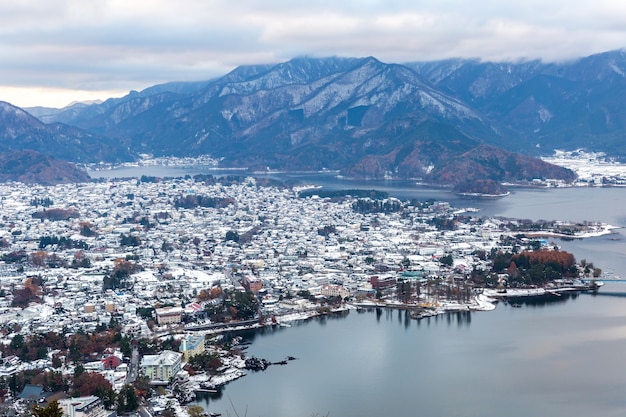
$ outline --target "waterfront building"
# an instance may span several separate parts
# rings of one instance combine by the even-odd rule
[[[395,287],[397,283],[397,278],[390,276],[385,276],[381,277],[376,275],[370,277],[370,282],[373,288],[377,290],[382,290],[391,288]]]
[[[344,299],[349,297],[350,293],[347,289],[342,286],[336,285],[328,284],[322,286],[321,291],[321,295],[329,297],[333,297],[338,296]]]
[[[179,349],[183,354],[183,361],[188,362],[191,357],[203,353],[205,350],[205,339],[203,335],[186,335],[181,341]]]

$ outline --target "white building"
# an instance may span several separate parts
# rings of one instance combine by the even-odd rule
[[[327,284],[322,286],[321,291],[321,295],[331,297],[339,296],[343,299],[349,297],[350,293],[347,289],[342,286],[336,285]]]
[[[168,381],[180,371],[183,353],[166,350],[157,355],[145,355],[142,360],[141,365],[141,372],[152,381]]]
[[[182,308],[178,307],[171,307],[169,308],[162,308],[156,309],[157,322],[159,326],[163,325],[174,324],[180,324],[182,319]]]
[[[89,396],[87,397],[79,397],[59,400],[59,405],[63,412],[65,417],[103,417],[108,414],[105,410],[103,403],[97,396]]]

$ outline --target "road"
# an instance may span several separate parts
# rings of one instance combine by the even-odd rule
[[[132,351],[131,358],[129,365],[128,373],[127,374],[126,383],[131,384],[136,380],[139,369],[139,355],[138,351],[135,346]]]

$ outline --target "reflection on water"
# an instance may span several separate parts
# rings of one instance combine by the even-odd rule
[[[574,300],[579,297],[579,293],[563,293],[565,294],[555,295],[550,294],[539,297],[531,297],[525,298],[521,297],[505,300],[499,303],[513,308],[521,307],[534,308],[543,308],[562,303],[566,303],[570,300]]]
[[[216,392],[208,392],[204,391],[196,393],[196,399],[193,404],[201,405],[206,411],[210,410],[209,404],[214,401],[222,399],[223,395],[223,389],[217,389]]]
[[[626,405],[622,392],[612,387],[626,387],[626,359],[623,354],[626,317],[626,305],[623,297],[604,296],[585,294],[524,301],[517,307],[501,302],[495,311],[485,312],[458,311],[414,321],[405,310],[376,308],[351,312],[341,318],[332,315],[299,323],[289,328],[274,328],[242,333],[249,340],[255,339],[247,354],[272,360],[290,355],[300,358],[285,366],[268,368],[265,372],[252,373],[228,385],[218,394],[201,394],[197,402],[211,412],[232,413],[231,400],[240,408],[247,406],[252,416],[305,416],[320,413],[341,416],[370,416],[391,415],[400,417],[416,415],[413,401],[419,404],[419,415],[444,416],[496,416],[525,417],[529,415],[567,415],[571,417],[620,415]],[[620,284],[606,284],[610,289]]]
[[[405,329],[409,329],[412,326],[419,326],[423,323],[437,322],[440,320],[445,320],[448,325],[457,324],[460,326],[469,326],[471,322],[472,311],[467,311],[449,312],[430,317],[415,319],[411,317],[411,311],[409,310],[394,308],[389,308],[374,307],[370,308],[362,308],[358,310],[359,314],[363,314],[365,312],[374,312],[376,322],[380,323],[383,316],[386,319],[384,324],[396,321],[402,325]]]
[[[601,291],[593,295],[596,297],[601,297],[599,298],[606,297],[626,298],[626,285],[624,285],[623,288],[624,292],[611,292]]]

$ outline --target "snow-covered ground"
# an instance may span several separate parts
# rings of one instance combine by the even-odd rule
[[[542,296],[546,294],[546,290],[543,288],[531,288],[527,289],[507,288],[506,293],[500,293],[494,289],[484,289],[483,292],[484,295],[490,298],[496,298],[504,296],[509,297],[533,297]]]
[[[524,234],[528,237],[548,237],[550,236],[555,237],[576,238],[580,239],[608,235],[613,234],[615,229],[620,229],[620,227],[602,223],[600,223],[594,226],[589,225],[586,231],[574,234],[574,235],[545,231],[547,232],[527,232]],[[512,232],[511,235],[515,235]]]
[[[544,161],[570,169],[578,175],[577,185],[602,185],[602,178],[613,180],[615,185],[626,185],[626,164],[622,164],[606,157],[606,154],[599,152],[587,152],[583,150],[569,151],[556,150],[554,156],[542,158]]]
[[[484,294],[479,294],[476,298],[476,307],[472,307],[472,309],[482,311],[489,311],[493,310],[497,307],[494,303],[496,300]]]

